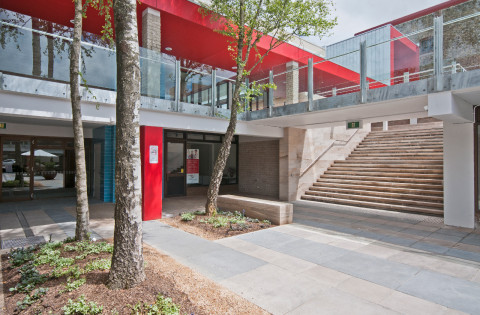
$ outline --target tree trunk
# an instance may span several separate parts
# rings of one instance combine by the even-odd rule
[[[235,133],[237,122],[237,115],[240,97],[239,96],[240,88],[239,90],[240,82],[241,81],[237,80],[232,105],[230,121],[215,163],[211,179],[207,193],[207,200],[205,208],[208,215],[217,215],[217,199],[222,179],[225,166],[230,153],[232,139]]]
[[[75,16],[73,41],[71,49],[70,64],[70,79],[71,97],[75,155],[76,173],[76,225],[75,240],[86,240],[90,237],[88,235],[89,225],[89,212],[87,188],[86,167],[83,129],[81,109],[81,98],[79,90],[79,63],[81,46],[82,24],[82,0],[75,0]],[[51,51],[53,52],[53,41]],[[53,75],[53,66],[52,68],[52,77]]]
[[[133,287],[145,279],[142,241],[141,172],[139,128],[140,88],[140,71],[138,37],[136,14],[136,6],[137,0],[114,0],[115,37],[117,52],[117,94],[116,113],[117,117],[116,134],[115,183],[115,216],[114,249],[108,283],[110,289],[125,289]]]

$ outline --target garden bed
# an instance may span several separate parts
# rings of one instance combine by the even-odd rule
[[[232,212],[220,212],[215,216],[206,215],[204,212],[196,211],[193,212],[186,212],[174,217],[161,219],[161,221],[174,227],[209,240],[215,240],[236,235],[237,235],[256,231],[276,226],[265,220],[258,220],[247,217],[242,213],[238,211]]]
[[[0,313],[11,314],[69,314],[83,314],[78,310],[85,309],[84,314],[93,314],[101,309],[101,314],[160,314],[151,310],[163,307],[175,314],[268,314],[264,310],[177,262],[173,259],[144,244],[144,255],[146,266],[146,280],[133,289],[111,291],[105,285],[108,276],[112,245],[108,243],[98,242],[96,243],[50,243],[30,253],[17,250],[14,261],[6,255],[1,256],[5,304],[5,309]],[[20,269],[24,274],[22,283],[20,274]],[[158,298],[161,294],[165,298]]]

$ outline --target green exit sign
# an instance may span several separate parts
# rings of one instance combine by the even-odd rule
[[[356,129],[360,128],[360,123],[359,121],[355,121],[353,122],[347,122],[347,129]]]
[[[0,123],[0,129],[6,129],[6,123]]]

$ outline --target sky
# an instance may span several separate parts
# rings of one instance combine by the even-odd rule
[[[335,43],[348,38],[353,37],[355,33],[362,31],[381,24],[427,8],[447,1],[445,0],[333,0],[335,10],[332,12],[337,18],[338,25],[332,31],[333,35],[329,37],[325,37],[321,40],[317,37],[308,37],[307,40],[319,45],[324,46]]]

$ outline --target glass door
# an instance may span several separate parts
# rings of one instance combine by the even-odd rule
[[[31,151],[30,139],[20,138],[12,138],[2,137],[1,146],[2,144],[2,191],[2,201],[16,200],[21,199],[31,199],[31,190],[33,186],[31,168],[31,161],[30,157]]]
[[[185,196],[186,194],[185,155],[185,143],[182,141],[167,141],[165,149],[166,161],[166,196]]]

